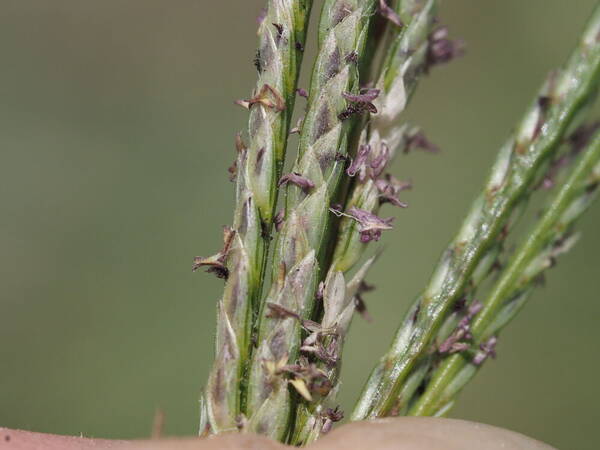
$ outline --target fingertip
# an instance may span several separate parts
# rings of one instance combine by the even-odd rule
[[[334,450],[338,449],[351,450],[357,449],[386,450],[529,450],[553,450],[550,446],[515,432],[483,424],[455,419],[408,417],[401,418],[389,418],[366,422],[351,423],[340,427],[314,444],[310,450]]]

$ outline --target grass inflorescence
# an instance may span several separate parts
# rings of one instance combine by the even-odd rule
[[[362,296],[370,287],[364,279],[377,256],[365,256],[365,250],[394,228],[393,219],[380,216],[383,205],[406,208],[402,195],[412,184],[398,179],[389,172],[394,155],[419,150],[438,152],[419,127],[401,120],[420,79],[437,66],[463,53],[462,43],[448,39],[448,30],[437,21],[437,0],[324,0],[318,21],[317,53],[308,90],[296,89],[311,11],[312,0],[270,0],[259,20],[259,45],[254,62],[259,77],[251,96],[235,103],[249,110],[248,131],[236,137],[237,158],[229,173],[236,183],[236,200],[232,227],[225,227],[223,248],[211,258],[196,257],[193,269],[204,268],[227,281],[218,308],[215,359],[202,402],[201,434],[216,434],[230,430],[253,431],[299,446],[312,442],[344,417],[336,402],[344,341],[355,312],[369,318]],[[596,125],[583,125],[600,79],[600,10],[598,6],[566,66],[551,73],[520,123],[501,149],[484,188],[471,207],[459,232],[444,252],[428,284],[402,320],[391,347],[372,371],[350,419],[359,420],[395,415],[442,415],[450,409],[456,396],[487,359],[494,356],[499,331],[520,310],[543,273],[575,243],[574,223],[592,203],[600,178],[600,139]],[[538,218],[526,239],[503,267],[498,262],[505,241],[537,188],[553,188],[545,214]],[[289,170],[284,173],[289,133],[299,131],[299,142]],[[297,95],[307,97],[307,110],[293,131],[291,121]],[[498,276],[487,297],[475,301],[475,292],[493,271]]]

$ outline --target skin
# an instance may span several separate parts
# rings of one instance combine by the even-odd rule
[[[333,431],[308,448],[314,450],[469,450],[550,450],[554,448],[512,431],[472,422],[450,419],[408,417],[383,419],[370,422],[353,423],[344,425]],[[188,438],[139,441],[126,441],[91,439],[38,433],[0,428],[0,450],[85,450],[90,449],[101,450],[283,450],[291,448],[257,435],[245,434],[230,434],[207,439]]]

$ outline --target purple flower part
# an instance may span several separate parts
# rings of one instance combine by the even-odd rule
[[[357,153],[356,157],[346,171],[347,175],[353,178],[359,171],[364,172],[363,168],[367,168],[366,167],[367,160],[371,151],[370,145],[361,145]],[[361,182],[364,178],[364,176],[360,176]]]
[[[370,103],[374,100],[379,96],[380,90],[371,88],[367,88],[365,89],[361,89],[359,94],[354,94],[347,92],[342,93],[342,96],[347,100],[354,103]]]
[[[378,177],[382,173],[390,159],[390,152],[389,148],[386,143],[381,143],[379,152],[376,157],[371,160],[370,167],[372,170],[372,177],[374,178]]]
[[[372,102],[379,95],[380,91],[378,89],[366,88],[365,89],[361,89],[359,94],[354,94],[346,92],[342,93],[342,96],[351,103],[347,108],[338,115],[338,118],[343,121],[349,118],[353,115],[367,111],[373,114],[377,114],[377,109]]]
[[[485,353],[479,352],[473,357],[472,361],[473,365],[477,366],[481,366],[487,357],[487,356]]]
[[[379,12],[383,17],[399,27],[403,27],[404,25],[401,19],[397,13],[392,8],[388,6],[386,0],[379,0]]]
[[[475,315],[483,309],[483,305],[480,301],[474,300],[468,308],[465,316],[461,320],[458,325],[458,328],[468,334],[470,334],[470,324]]]
[[[440,148],[436,145],[429,141],[425,135],[422,131],[418,131],[413,135],[409,137],[405,148],[404,153],[409,153],[411,150],[416,149],[421,150],[432,153],[440,153]]]
[[[380,239],[382,231],[392,229],[392,223],[394,219],[393,217],[383,219],[368,211],[355,207],[351,207],[348,211],[348,215],[359,223],[360,239],[364,244],[373,240],[377,241]]]
[[[328,434],[331,431],[333,427],[333,423],[330,419],[326,418],[325,417],[323,425],[321,429],[321,434],[326,435],[324,434]]]
[[[389,174],[388,174],[382,179],[376,180],[375,184],[380,194],[380,204],[389,203],[398,207],[405,208],[409,206],[398,199],[398,194],[403,191],[411,188],[412,184],[409,182],[401,182]]]
[[[296,90],[299,96],[304,98],[308,98],[308,92],[306,90],[302,88],[299,88]]]
[[[496,357],[496,353],[495,349],[498,340],[496,336],[491,336],[486,342],[480,345],[481,350],[482,350],[487,353],[490,357],[494,358]]]
[[[340,421],[344,418],[344,414],[342,410],[337,405],[335,409],[328,408],[322,416],[324,420],[323,425],[321,429],[321,433],[324,434],[328,433],[332,428],[334,423]]]
[[[483,303],[477,300],[474,300],[471,304],[468,309],[467,315],[470,316],[471,319],[483,309]]]
[[[374,241],[378,242],[381,237],[381,233],[382,234],[380,230],[364,230],[360,231],[360,242],[364,243],[368,243],[374,240]]]
[[[341,421],[344,417],[344,413],[343,412],[337,405],[335,409],[329,408],[326,410],[325,415],[331,422],[337,422]]]
[[[494,358],[496,357],[496,353],[495,348],[497,343],[497,339],[494,335],[485,342],[480,345],[480,350],[474,357],[472,361],[474,365],[478,366],[482,365],[485,360],[489,357]]]
[[[471,346],[467,343],[463,342],[458,342],[453,345],[452,346],[449,351],[450,354],[457,353],[468,350]]]
[[[408,204],[399,200],[399,199],[393,196],[385,196],[385,195],[380,197],[380,202],[381,204],[385,203],[389,203],[393,205],[394,206],[402,208],[407,208]]]
[[[277,186],[279,187],[285,184],[291,183],[297,186],[302,189],[306,194],[315,187],[314,183],[300,174],[295,172],[292,172],[281,177],[279,181]]]
[[[348,211],[348,214],[357,220],[361,225],[363,229],[369,228],[374,229],[388,230],[392,228],[393,217],[383,219],[377,216],[369,211],[355,207],[351,207]]]
[[[447,63],[448,62],[455,58],[463,55],[465,46],[462,40],[453,41],[448,38],[448,29],[445,27],[440,27],[432,33],[429,38],[429,45],[427,59],[427,65],[430,67],[434,65]]]
[[[455,343],[456,343],[456,338],[454,334],[454,333],[441,343],[438,348],[438,352],[441,354],[445,354],[450,352],[450,350]]]
[[[439,346],[438,351],[441,354],[452,354],[457,353],[468,350],[470,348],[470,344],[463,342],[459,342],[460,339],[465,336],[460,336],[460,333],[455,333],[450,336]]]

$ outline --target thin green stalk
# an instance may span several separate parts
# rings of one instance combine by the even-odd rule
[[[292,423],[294,396],[290,391],[288,383],[301,390],[304,379],[292,370],[299,356],[302,322],[310,317],[314,306],[316,285],[319,279],[320,262],[324,260],[330,219],[329,206],[336,193],[343,168],[349,133],[352,128],[353,118],[344,116],[349,106],[344,94],[358,91],[359,66],[374,7],[374,0],[326,0],[322,10],[319,28],[319,50],[313,71],[307,110],[302,126],[297,159],[291,173],[281,178],[280,185],[287,184],[286,208],[273,255],[273,283],[261,309],[256,341],[258,346],[255,351],[249,376],[247,411],[249,429],[283,441]]]
[[[296,87],[312,0],[269,0],[268,8],[259,28],[259,47],[255,60],[259,76],[252,99],[237,102],[250,110],[248,131],[249,141],[247,146],[238,139],[238,154],[235,166],[230,170],[236,178],[236,205],[233,228],[225,230],[225,245],[220,253],[210,258],[197,258],[195,267],[205,266],[227,280],[223,296],[218,305],[215,359],[206,390],[203,415],[207,418],[207,429],[200,432],[218,433],[235,429],[239,424],[239,418],[244,409],[245,377],[249,357],[252,351],[251,336],[254,320],[257,314],[278,190],[277,183],[281,175],[296,93]]]
[[[383,175],[398,151],[408,149],[420,132],[415,128],[398,122],[399,118],[406,108],[422,75],[431,63],[430,46],[430,39],[436,12],[436,0],[405,0],[398,3],[398,13],[406,25],[400,34],[392,42],[376,86],[380,94],[373,102],[379,112],[371,116],[370,122],[361,135],[360,147],[365,157],[360,161],[356,157],[350,174],[355,178],[345,208],[349,217],[343,217],[340,226],[340,234],[335,248],[333,265],[336,270],[345,272],[351,269],[360,258],[366,247],[367,239],[357,239],[360,230],[364,230],[364,224],[351,214],[351,209],[356,208],[376,214],[381,204],[388,202],[403,206],[397,197],[398,191],[409,187]]]
[[[514,208],[528,193],[542,165],[555,151],[575,117],[596,89],[600,72],[600,6],[597,6],[578,46],[563,70],[552,74],[514,134],[500,152],[483,192],[475,201],[467,218],[458,234],[444,253],[427,287],[416,303],[409,311],[396,335],[391,348],[377,365],[368,380],[352,416],[352,421],[384,416],[393,412],[404,399],[398,399],[403,385],[418,362],[425,356],[437,332],[447,316],[449,310],[461,296],[473,272],[494,244],[506,223],[514,212]]]
[[[428,63],[429,36],[433,27],[435,12],[435,0],[402,0],[397,5],[399,16],[405,24],[401,29],[396,27],[395,38],[390,42],[387,38],[388,50],[376,86],[380,95],[373,101],[379,112],[371,116],[369,126],[360,136],[361,150],[368,144],[371,150],[359,168],[366,172],[357,175],[358,181],[351,186],[346,211],[353,206],[375,214],[384,195],[378,187],[383,183],[388,185],[383,173],[397,149],[405,146],[408,141],[406,127],[397,122]],[[323,302],[325,313],[321,323],[322,329],[335,329],[336,337],[323,336],[314,348],[324,347],[338,358],[334,363],[318,361],[316,365],[326,376],[331,386],[326,392],[298,405],[294,436],[290,443],[296,445],[305,445],[315,440],[330,427],[332,410],[339,387],[339,376],[344,337],[348,330],[360,283],[372,261],[368,261],[346,288],[344,276],[358,261],[367,245],[361,238],[355,218],[342,218],[331,267],[325,280]],[[358,168],[358,164],[351,164],[351,168]],[[357,154],[354,159],[363,157]]]
[[[546,270],[554,265],[558,256],[571,248],[577,239],[577,235],[573,234],[573,226],[596,198],[600,181],[600,133],[597,133],[595,139],[578,158],[573,169],[565,183],[552,199],[544,215],[527,235],[528,237],[516,252],[483,304],[483,309],[475,317],[471,325],[472,343],[469,350],[447,357],[432,375],[432,379],[424,393],[409,412],[410,415],[424,416],[437,415],[448,410],[457,394],[476,373],[488,356],[493,352],[498,333],[518,312],[524,305],[536,285],[536,281]]]

